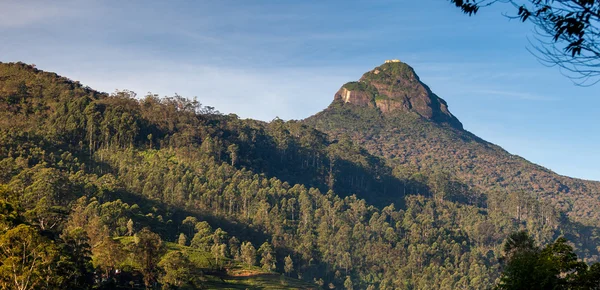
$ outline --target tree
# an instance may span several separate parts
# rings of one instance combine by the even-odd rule
[[[106,278],[110,278],[113,272],[121,262],[124,258],[123,251],[120,244],[109,236],[105,235],[99,243],[92,248],[92,252],[94,257],[94,262],[95,266],[103,270]]]
[[[230,155],[231,163],[232,166],[235,166],[237,162],[238,158],[239,146],[235,144],[233,144],[229,146],[227,150]]]
[[[539,251],[533,239],[527,232],[523,231],[518,231],[520,232],[513,233],[507,238],[503,247],[504,252],[506,257],[509,259],[514,255],[526,252],[534,252]]]
[[[162,269],[164,273],[159,280],[161,284],[169,286],[180,287],[188,283],[192,280],[195,270],[192,266],[193,265],[186,255],[179,251],[173,251],[165,254],[158,264],[158,266]]]
[[[132,236],[134,232],[134,223],[132,219],[129,219],[126,226],[127,226],[127,234],[128,236]]]
[[[579,276],[585,276],[588,270],[588,265],[584,262],[579,260],[572,247],[568,243],[565,237],[560,237],[555,242],[544,247],[540,254],[540,260],[547,265],[547,267],[551,269],[551,274],[559,279],[559,285],[571,285],[575,286],[576,282],[582,280]]]
[[[191,216],[187,216],[182,222],[182,226],[187,229],[188,233],[187,232],[187,236],[192,236],[196,225],[198,222],[197,218]]]
[[[228,245],[229,243],[229,251],[230,257],[238,261],[240,260],[240,244],[239,240],[235,237],[231,237],[229,240]]]
[[[431,188],[433,192],[434,197],[442,203],[450,194],[450,183],[451,179],[450,175],[446,172],[440,171],[436,171],[430,178]]]
[[[140,271],[144,277],[144,282],[147,287],[151,286],[158,276],[158,269],[157,265],[166,249],[160,236],[152,231],[148,228],[144,228],[135,235],[135,241],[133,250],[134,258],[140,267]]]
[[[58,250],[53,243],[39,234],[37,230],[30,226],[21,224],[0,236],[0,278],[1,288],[23,290],[48,288],[57,277],[53,271],[59,254]]]
[[[597,289],[599,280],[598,269],[600,264],[596,264],[589,268],[584,262],[579,261],[573,249],[563,237],[559,238],[554,242],[541,249],[535,245],[535,241],[525,232],[518,232],[510,235],[504,245],[504,255],[505,265],[497,288],[510,290],[515,289]]]
[[[0,200],[0,232],[3,232],[13,227],[17,223],[19,216],[14,206],[10,203]],[[2,187],[0,184],[0,192],[2,191]]]
[[[178,244],[182,246],[186,246],[187,244],[187,238],[185,234],[184,233],[180,233],[178,240]]]
[[[75,229],[64,231],[61,237],[63,243],[60,244],[60,251],[61,255],[58,267],[59,275],[60,276],[64,277],[65,287],[73,289],[89,289],[93,283],[93,267],[91,261],[91,249],[87,235],[82,228],[75,228]]]
[[[515,289],[553,289],[552,285],[556,285],[555,277],[551,275],[549,269],[545,267],[547,264],[539,264],[539,250],[535,248],[532,252],[528,249],[513,252],[512,254],[506,253],[507,261],[498,286],[498,289],[505,289],[510,290]]]
[[[344,282],[344,286],[346,290],[353,290],[353,283],[350,277],[351,276],[346,276],[346,278]]]
[[[275,261],[275,254],[271,245],[267,242],[266,242],[261,245],[261,246],[258,251],[261,257],[260,263],[262,268],[268,271],[272,271],[276,268]]]
[[[600,22],[600,1],[595,0],[462,0],[449,0],[468,15],[476,14],[481,7],[489,6],[498,2],[512,4],[516,10],[516,14],[508,17],[517,18],[524,22],[529,21],[534,24],[537,44],[534,48],[534,54],[543,62],[552,66],[559,66],[565,74],[574,80],[577,84],[586,85],[594,84],[600,81],[600,30],[598,26]]]
[[[24,194],[27,210],[24,215],[36,223],[42,230],[50,230],[59,225],[69,215],[66,206],[73,193],[69,187],[70,183],[65,175],[57,169],[34,167],[32,170],[32,184],[26,187]]]
[[[218,268],[220,268],[222,259],[225,258],[227,248],[225,244],[213,244],[211,248],[211,252],[215,260],[216,266]]]
[[[580,277],[578,281],[576,281],[576,285],[580,287],[580,289],[598,289],[600,284],[600,263],[594,263],[588,270],[585,274],[580,275]]]
[[[285,257],[284,262],[284,269],[285,273],[289,276],[294,270],[293,261],[290,255],[289,255]]]
[[[221,228],[217,228],[214,232],[212,236],[213,240],[213,244],[220,244],[225,242],[227,237],[227,232],[223,231]]]
[[[205,250],[205,251],[209,251],[214,238],[212,228],[207,222],[203,221],[196,224],[195,228],[197,232],[192,239],[191,244],[192,247]]]
[[[148,134],[147,137],[148,142],[149,140],[149,148],[152,149],[152,144],[153,136],[152,134]]]
[[[251,266],[254,266],[256,262],[256,250],[252,244],[251,242],[243,242],[241,248],[241,255],[243,262]]]

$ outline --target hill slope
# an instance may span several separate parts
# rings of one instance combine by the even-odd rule
[[[52,73],[44,72],[22,63],[0,64],[0,243],[26,238],[24,232],[49,250],[34,279],[44,289],[111,289],[144,283],[194,287],[240,287],[232,282],[225,286],[213,281],[239,266],[260,271],[272,279],[282,274],[302,280],[279,279],[280,283],[291,283],[301,288],[325,288],[340,287],[366,289],[485,289],[497,282],[502,239],[519,228],[528,228],[539,241],[547,242],[564,233],[577,240],[578,250],[594,260],[598,236],[593,226],[585,226],[566,218],[549,202],[541,201],[528,192],[487,192],[484,181],[462,179],[459,171],[437,170],[430,159],[443,160],[449,157],[420,154],[428,146],[449,146],[454,143],[501,155],[506,152],[465,132],[444,103],[413,78],[411,90],[391,87],[383,98],[380,92],[387,80],[367,86],[353,84],[372,96],[365,105],[337,100],[325,112],[305,122],[331,132],[331,137],[301,122],[275,120],[269,123],[226,116],[179,96],[162,98],[152,95],[137,99],[131,92],[102,93]],[[389,143],[380,150],[376,142],[366,139],[382,137],[414,141]],[[384,153],[395,147],[406,148],[409,162]],[[447,168],[461,167],[471,174],[464,163],[439,163]],[[0,272],[0,283],[12,283],[7,272]],[[11,261],[9,252],[0,249],[0,259]],[[409,91],[425,92],[417,100],[409,95]],[[202,253],[205,264],[197,263],[194,253]],[[396,106],[390,102],[398,100],[406,105]],[[9,284],[0,284],[5,288],[15,288]],[[249,287],[253,281],[241,281]]]
[[[496,203],[504,203],[512,208],[508,209],[517,220],[526,219],[528,215],[536,214],[528,203],[530,198],[547,201],[574,222],[595,228],[600,225],[600,212],[594,209],[600,206],[600,182],[586,181],[562,176],[510,153],[498,146],[485,141],[463,129],[461,124],[448,110],[446,103],[434,94],[423,84],[410,66],[400,62],[388,62],[364,74],[358,82],[347,83],[335,94],[333,102],[327,109],[304,120],[303,123],[310,125],[334,138],[348,137],[368,150],[371,154],[385,158],[391,167],[398,166],[397,177],[408,179],[419,179],[418,173],[431,177],[440,173],[448,174],[468,188],[469,195],[480,195],[486,200],[484,207],[492,206]]]

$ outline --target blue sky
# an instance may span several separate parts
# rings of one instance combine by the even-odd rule
[[[510,7],[501,5],[483,10],[475,17],[467,17],[445,0],[392,0],[336,1],[308,0],[238,1],[217,0],[205,1],[0,1],[0,62],[20,61],[36,64],[38,68],[63,75],[101,91],[112,92],[118,89],[130,89],[142,96],[149,92],[164,95],[198,96],[198,100],[225,113],[237,113],[240,117],[270,120],[277,116],[283,119],[303,119],[325,108],[343,83],[356,80],[365,72],[389,59],[397,58],[413,66],[423,81],[438,95],[446,100],[452,113],[462,121],[466,129],[491,142],[561,174],[586,179],[600,180],[600,138],[598,131],[599,87],[576,87],[556,69],[543,66],[526,49],[532,36],[531,26],[502,16],[502,12],[511,12]]]

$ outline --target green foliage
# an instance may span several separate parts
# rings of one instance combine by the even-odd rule
[[[590,267],[579,259],[566,239],[562,237],[540,249],[526,232],[521,231],[510,235],[504,246],[506,264],[504,268],[497,289],[596,289],[600,281],[597,276],[598,262]]]
[[[226,255],[227,251],[227,246],[224,244],[218,243],[216,243],[211,246],[211,252],[215,261],[215,264],[217,268],[221,268],[222,266],[222,262],[224,259]]]
[[[30,226],[22,224],[5,232],[0,238],[0,259],[2,262],[0,266],[0,282],[3,289],[27,289],[50,288],[59,287],[61,283],[60,278],[54,271],[59,257],[59,251],[53,243],[39,234],[37,230]]]
[[[402,62],[394,62],[390,63],[386,63],[376,68],[372,71],[368,72],[364,74],[361,80],[368,83],[369,81],[382,82],[388,85],[393,85],[393,81],[397,79],[410,79],[415,77],[416,75],[413,69],[408,65]]]
[[[294,270],[293,261],[289,254],[288,256],[285,257],[284,262],[284,272],[288,275],[290,275]]]
[[[579,233],[576,248],[586,250],[586,257],[593,258],[597,239],[594,227],[583,227],[555,206],[572,200],[573,216],[594,218],[595,214],[578,206],[589,200],[573,194],[559,202],[538,199],[553,182],[533,183],[534,174],[524,170],[533,168],[536,178],[550,179],[543,169],[532,167],[519,158],[502,157],[503,151],[470,135],[428,123],[411,114],[395,117],[383,116],[377,111],[334,104],[324,113],[326,117],[307,120],[331,133],[330,137],[300,122],[276,120],[266,123],[217,114],[213,109],[180,97],[162,98],[151,95],[138,100],[128,91],[106,96],[74,83],[20,64],[0,65],[0,84],[11,97],[0,112],[0,232],[3,236],[24,223],[33,231],[30,235],[52,250],[52,261],[65,266],[51,268],[54,285],[80,289],[86,286],[109,289],[161,282],[166,287],[201,287],[186,279],[187,273],[202,271],[202,288],[309,288],[317,285],[361,289],[480,289],[492,287],[500,275],[501,240],[515,230],[526,228],[542,243],[554,241],[558,232]],[[522,182],[533,186],[525,190],[512,190],[508,184]],[[492,164],[507,174],[492,174],[485,163]],[[591,190],[595,185],[577,187],[573,181],[568,190]],[[493,183],[511,190],[485,191]],[[499,156],[510,165],[498,165],[491,156]],[[97,276],[89,282],[90,260]],[[302,278],[303,282],[282,276],[277,271]],[[454,155],[463,156],[457,164],[447,161]],[[27,88],[27,94],[17,89],[22,80]],[[172,266],[193,263],[190,269]],[[599,271],[586,271],[586,275],[595,277]],[[478,156],[474,164],[466,156]],[[520,178],[511,175],[521,169]]]
[[[352,290],[354,289],[352,280],[351,280],[350,276],[347,276],[344,282],[344,288],[347,290]]]
[[[114,273],[118,266],[123,262],[124,258],[124,251],[119,243],[115,241],[109,236],[104,236],[98,243],[94,244],[92,251],[94,259],[93,260],[95,266],[99,269],[103,271],[106,277],[111,277]]]
[[[196,224],[195,229],[196,229],[196,233],[191,241],[191,246],[195,248],[201,249],[205,251],[210,251],[211,246],[214,242],[212,229],[207,222],[203,221]]]
[[[539,41],[539,46],[536,46],[536,56],[543,62],[551,66],[557,65],[565,70],[573,81],[579,84],[593,85],[598,82],[597,78],[600,74],[597,68],[600,60],[600,52],[597,45],[600,35],[598,31],[598,24],[600,20],[600,1],[594,0],[574,0],[550,1],[528,0],[530,1],[509,2],[515,11],[507,13],[514,18],[519,18],[522,22],[531,21],[535,26],[536,37]],[[448,0],[468,15],[476,14],[479,9],[503,1],[485,0]]]
[[[364,82],[349,82],[345,84],[341,87],[345,88],[350,91],[361,91],[370,93],[374,96],[377,92],[375,88]]]
[[[375,101],[380,101],[389,100],[391,99],[387,96],[382,94],[378,94],[375,98]]]
[[[93,269],[91,256],[92,252],[89,243],[89,239],[86,232],[82,228],[66,229],[61,236],[62,244],[59,245],[61,257],[58,263],[58,277],[63,277],[65,287],[72,289],[89,289],[93,283]]]
[[[164,274],[160,277],[160,283],[177,289],[188,284],[193,284],[197,283],[198,274],[192,263],[185,254],[179,251],[172,251],[165,254],[157,265],[162,269]]]
[[[0,233],[4,232],[8,230],[18,223],[19,218],[18,213],[13,205],[3,200],[0,200]]]
[[[160,258],[166,250],[162,240],[158,234],[154,233],[147,228],[145,228],[135,235],[132,252],[134,253],[134,257],[136,261],[140,266],[140,270],[144,278],[144,283],[147,287],[151,286],[153,282],[157,280],[158,276],[158,265]]]
[[[184,233],[180,233],[178,240],[178,244],[182,246],[186,246],[187,244],[187,238],[185,234]]]
[[[594,197],[600,186],[597,182],[584,181],[557,175],[549,170],[528,162],[517,156],[509,154],[501,148],[480,139],[468,132],[442,124],[429,121],[409,113],[380,114],[377,109],[353,106],[345,106],[334,101],[327,109],[303,122],[339,139],[349,137],[356,145],[366,149],[368,153],[383,158],[405,185],[405,192],[423,194],[454,202],[475,205],[492,213],[495,226],[507,224],[506,216],[514,219],[539,240],[547,244],[557,237],[559,228],[575,243],[577,251],[593,261],[600,257],[596,248],[599,241],[598,236],[591,233],[600,226],[600,215],[592,209],[600,204]],[[369,72],[362,78],[367,78],[374,72]],[[582,237],[579,232],[590,233]],[[379,72],[378,77],[386,73]],[[445,180],[446,185],[439,182]]]
[[[244,263],[251,266],[255,265],[256,261],[256,250],[252,244],[252,243],[248,242],[244,242],[241,246],[241,257]]]
[[[268,242],[266,242],[262,244],[258,250],[258,254],[259,254],[261,258],[260,260],[260,264],[263,269],[267,271],[270,271],[275,270],[276,266],[275,259],[275,253],[271,246]]]

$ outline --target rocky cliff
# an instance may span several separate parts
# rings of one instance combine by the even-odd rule
[[[352,104],[357,106],[376,107],[384,114],[394,114],[400,112],[404,112],[415,113],[424,118],[439,123],[445,123],[457,128],[462,129],[462,125],[459,120],[450,113],[446,102],[431,91],[428,86],[422,83],[412,67],[404,63],[397,61],[387,61],[382,65],[377,67],[363,75],[358,82],[351,82],[344,84],[335,95],[334,102],[340,102]]]

